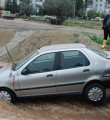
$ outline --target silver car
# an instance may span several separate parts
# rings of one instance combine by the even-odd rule
[[[43,47],[38,50],[18,63],[14,65],[6,67],[1,68],[0,71],[0,98],[4,100],[6,100],[10,102],[14,102],[15,101],[17,97],[37,96],[50,95],[69,94],[73,94],[75,93],[79,94],[83,94],[88,101],[95,103],[101,102],[105,98],[106,94],[106,89],[110,87],[110,62],[109,58],[106,54],[99,51],[93,49],[82,44],[62,44],[60,45],[55,45]]]

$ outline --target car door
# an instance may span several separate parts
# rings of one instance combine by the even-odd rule
[[[60,52],[60,56],[59,69],[57,72],[57,92],[77,92],[81,91],[82,87],[84,83],[89,77],[91,74],[93,70],[93,65],[92,63],[81,51],[77,50],[70,50],[72,51],[68,51]]]
[[[56,53],[46,53],[48,54],[44,54],[40,56],[35,59],[30,63],[28,65],[23,71],[27,70],[27,74],[25,75],[24,76],[21,72],[21,75],[19,77],[20,90],[22,95],[24,96],[25,95],[40,95],[47,94],[56,93],[56,74],[55,65]]]

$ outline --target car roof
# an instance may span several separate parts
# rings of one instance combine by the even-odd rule
[[[60,50],[67,49],[68,51],[68,49],[81,48],[85,48],[87,47],[83,44],[79,43],[73,43],[71,44],[64,44],[52,45],[43,47],[38,50],[39,54],[40,53],[48,51]]]

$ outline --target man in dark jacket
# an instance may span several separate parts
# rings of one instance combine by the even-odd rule
[[[110,11],[109,9],[109,14],[105,16],[103,23],[104,35],[103,46],[102,44],[101,48],[105,48],[106,46],[108,35],[110,38]]]

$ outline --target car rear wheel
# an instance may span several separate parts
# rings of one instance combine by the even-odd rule
[[[15,95],[14,94],[11,90],[4,88],[2,89],[0,89],[0,99],[5,100],[5,101],[14,103],[16,99]]]
[[[92,84],[88,86],[87,86],[84,92],[84,94],[87,100],[88,100],[93,103],[99,103],[104,100],[104,99],[106,95],[106,91],[104,87],[102,85],[98,84]]]

